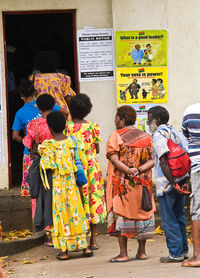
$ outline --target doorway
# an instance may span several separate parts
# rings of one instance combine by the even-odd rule
[[[31,74],[33,70],[33,64],[35,55],[41,50],[54,50],[60,55],[60,69],[62,70],[71,77],[72,87],[78,93],[78,84],[76,40],[76,31],[75,20],[76,10],[60,10],[58,11],[39,11],[17,12],[3,12],[3,18],[5,50],[6,76],[6,82],[7,106],[8,116],[7,121],[8,125],[9,167],[9,181],[10,187],[21,186],[22,173],[23,145],[16,142],[12,139],[12,126],[15,114],[23,105],[23,103],[17,91],[17,87],[19,86],[21,79],[28,78]],[[10,77],[12,77],[12,85],[10,82]]]

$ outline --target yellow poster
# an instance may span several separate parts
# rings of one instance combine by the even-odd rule
[[[166,103],[168,95],[167,84],[167,67],[143,67],[139,68],[117,68],[116,78],[117,80],[117,100],[118,104],[123,104],[146,103]]]
[[[117,67],[138,67],[143,66],[147,67],[162,66],[167,66],[167,30],[147,30],[143,31],[116,31],[116,45]]]

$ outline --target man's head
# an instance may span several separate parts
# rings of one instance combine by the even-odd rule
[[[136,84],[137,83],[137,79],[133,79],[133,83]]]
[[[139,50],[140,49],[140,45],[138,44],[135,45],[136,50]]]
[[[154,133],[158,127],[159,126],[162,124],[167,124],[169,120],[169,113],[166,108],[165,108],[161,106],[157,106],[150,108],[148,111],[148,119],[149,131],[152,133]]]

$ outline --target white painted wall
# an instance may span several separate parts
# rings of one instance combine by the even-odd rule
[[[199,49],[200,41],[200,19],[199,15],[200,7],[200,0],[58,0],[37,0],[33,1],[23,0],[0,0],[0,8],[2,11],[27,10],[69,9],[77,9],[77,29],[81,29],[85,26],[92,26],[96,28],[109,28],[113,27],[115,31],[167,29],[169,33],[168,40],[168,90],[169,94],[168,103],[163,105],[170,111],[170,122],[180,129],[183,112],[187,105],[197,102],[200,99],[198,91],[200,87],[200,79],[198,76],[200,61],[200,53]],[[99,82],[86,82],[80,84],[80,92],[90,95],[93,105],[93,110],[87,119],[95,121],[100,124],[102,138],[103,142],[100,146],[102,151],[98,156],[105,178],[107,162],[105,158],[105,144],[108,136],[114,128],[114,118],[117,105],[116,102],[116,86],[115,81],[103,81]],[[5,163],[0,165],[0,188],[8,185],[7,156],[7,152],[5,152]],[[5,150],[7,150],[5,95],[5,71],[3,66],[2,76],[3,78],[3,98],[4,120],[4,135]],[[0,59],[4,62],[3,48],[2,27],[2,16],[0,13]]]

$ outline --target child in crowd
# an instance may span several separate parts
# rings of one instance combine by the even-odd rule
[[[76,183],[75,174],[77,168],[75,162],[74,150],[76,146],[75,143],[70,136],[68,137],[62,133],[65,128],[66,120],[62,113],[58,112],[52,112],[47,115],[47,122],[52,135],[53,139],[43,141],[43,143],[38,147],[38,151],[41,157],[40,166],[44,173],[44,186],[48,188],[48,183],[46,179],[46,170],[51,168],[52,172],[53,187],[52,192],[52,211],[53,219],[52,236],[54,248],[58,249],[62,249],[62,252],[57,254],[57,259],[61,260],[65,260],[69,259],[68,251],[73,251],[81,248],[85,257],[89,257],[93,255],[93,251],[87,248],[86,236],[89,228],[84,209],[83,208],[79,190]]]
[[[48,94],[44,94],[40,96],[36,99],[36,104],[42,116],[43,117],[31,120],[27,126],[27,135],[24,137],[23,142],[24,146],[31,152],[32,148],[34,148],[34,143],[41,144],[44,140],[51,139],[53,138],[47,124],[46,118],[49,113],[52,112],[55,102],[54,98],[50,95]],[[34,220],[36,205],[36,199],[32,199],[32,217]],[[37,149],[36,147],[35,150]]]
[[[25,104],[17,111],[12,128],[12,138],[19,143],[22,143],[23,138],[21,135],[21,131],[22,133],[25,129],[25,134],[27,134],[27,126],[30,121],[34,119],[40,118],[41,116],[40,112],[36,105],[35,94],[35,92],[33,84],[30,80],[22,80],[22,81],[19,87],[19,92]],[[27,147],[25,146],[24,150],[23,163],[23,177],[22,181],[21,192],[22,196],[29,196],[29,186],[26,182],[25,179],[27,175],[28,171],[28,169],[31,165],[30,154]],[[60,111],[60,107],[58,105],[54,105],[53,110],[56,111]]]
[[[100,167],[96,157],[96,155],[99,151],[99,142],[102,140],[99,136],[99,127],[96,123],[85,120],[84,117],[90,113],[92,106],[91,102],[88,96],[84,94],[80,94],[71,98],[69,105],[70,112],[73,120],[73,122],[67,122],[65,133],[69,134],[81,139],[85,144],[84,150],[80,150],[80,159],[83,165],[88,182],[89,183],[81,187],[81,191],[83,204],[87,217],[91,224],[91,229],[90,248],[94,250],[98,249],[98,244],[97,244],[95,235],[96,231],[96,224],[104,222],[107,214],[106,211],[104,191],[104,184]]]

